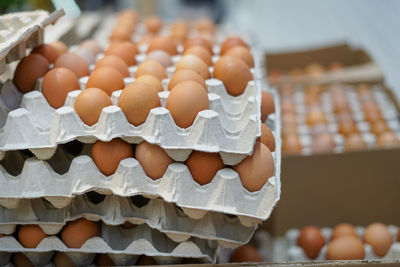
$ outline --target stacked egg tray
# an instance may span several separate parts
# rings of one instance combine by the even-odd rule
[[[303,149],[301,153],[307,155],[312,154],[311,147],[313,139],[311,127],[306,123],[307,107],[304,101],[306,97],[304,87],[296,85],[293,100],[296,108],[298,125],[297,129]],[[375,148],[376,140],[376,136],[372,133],[370,131],[371,126],[365,119],[355,86],[347,85],[344,88],[346,92],[353,117],[356,122],[357,127],[369,149]],[[387,94],[380,85],[375,85],[371,87],[376,102],[379,106],[383,116],[390,129],[400,138],[400,127],[399,114],[394,104]],[[338,123],[332,107],[331,93],[326,90],[321,93],[321,107],[325,114],[327,119],[327,124],[330,132],[333,136],[336,145],[334,149],[334,153],[339,153],[344,152],[345,137],[338,132]]]
[[[18,60],[24,57],[27,49],[37,47],[43,43],[43,35],[44,29],[48,24],[53,24],[61,17],[65,14],[63,10],[57,10],[50,14],[46,11],[40,10],[36,10],[38,11],[11,13],[0,16],[0,74],[4,71],[7,63]]]

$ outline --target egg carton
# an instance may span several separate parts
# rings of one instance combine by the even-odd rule
[[[139,126],[134,126],[128,122],[122,111],[117,105],[121,90],[114,92],[111,98],[114,105],[104,108],[98,122],[90,127],[83,123],[73,108],[74,102],[81,91],[77,90],[69,93],[64,106],[56,110],[51,107],[40,91],[34,91],[21,95],[10,80],[3,85],[0,96],[0,119],[3,119],[4,126],[0,130],[0,151],[0,155],[9,150],[29,149],[40,159],[49,159],[55,152],[57,145],[76,139],[86,143],[92,143],[97,140],[108,141],[117,137],[121,137],[131,143],[139,143],[144,140],[162,147],[174,160],[183,161],[188,157],[192,150],[211,152],[219,152],[224,163],[230,165],[235,165],[252,152],[256,138],[260,135],[260,110],[261,86],[259,80],[250,81],[243,95],[235,98],[227,94],[221,81],[214,79],[206,81],[211,90],[225,96],[221,97],[213,93],[209,93],[210,110],[200,111],[192,126],[186,129],[179,128],[175,123],[169,111],[163,107],[156,108],[151,110],[145,123]],[[162,106],[165,106],[169,91],[159,92]],[[4,123],[5,113],[8,117]],[[231,98],[229,101],[221,99]]]
[[[19,12],[7,14],[0,16],[0,74],[5,71],[6,65],[7,63],[18,60],[24,57],[27,49],[37,47],[43,43],[43,36],[44,28],[50,24],[54,24],[57,20],[65,14],[64,9],[54,11],[50,14],[46,11],[40,10],[29,12]]]
[[[242,225],[237,217],[232,217],[213,212],[209,212],[199,220],[191,219],[180,209],[175,206],[160,199],[149,199],[141,197],[132,199],[111,195],[96,195],[92,197],[85,195],[80,195],[70,200],[66,207],[53,206],[61,203],[51,196],[48,202],[45,198],[33,199],[19,199],[15,206],[9,207],[0,207],[0,234],[12,234],[15,230],[17,225],[26,224],[33,224],[41,226],[44,232],[49,235],[57,234],[68,221],[72,221],[83,217],[93,221],[101,221],[108,225],[120,225],[127,221],[137,225],[146,224],[150,227],[163,233],[175,242],[184,242],[193,237],[210,240],[214,240],[224,247],[236,247],[248,242],[257,227],[246,227]],[[5,204],[4,199],[1,204]]]
[[[297,240],[301,230],[296,229],[292,229],[287,231],[285,238],[286,247],[284,249],[287,255],[287,261],[313,261],[309,258],[308,258],[304,251],[301,247],[297,245]],[[397,240],[398,226],[389,225],[388,228],[393,237],[392,236],[393,241],[394,241],[386,255],[382,257],[375,255],[371,246],[365,243],[364,242],[365,259],[369,260],[378,259],[400,259],[400,242],[396,241]],[[321,231],[324,237],[325,241],[325,246],[321,250],[315,261],[326,260],[326,253],[332,230],[331,228],[322,228]],[[365,228],[363,227],[356,227],[356,232],[362,241]]]
[[[19,252],[24,253],[27,258],[36,266],[40,266],[49,264],[55,251],[64,252],[76,266],[86,266],[93,262],[96,253],[107,254],[110,256],[116,265],[133,265],[138,259],[140,255],[145,255],[153,257],[159,264],[170,264],[179,263],[181,259],[186,257],[197,258],[202,261],[210,263],[215,262],[217,249],[210,241],[193,238],[181,243],[174,242],[163,234],[144,225],[137,226],[132,229],[125,229],[121,227],[109,226],[101,224],[101,236],[91,238],[84,243],[81,248],[68,248],[58,236],[49,236],[42,240],[36,248],[24,248],[14,236],[5,236],[0,239],[0,264],[7,264],[12,253]]]

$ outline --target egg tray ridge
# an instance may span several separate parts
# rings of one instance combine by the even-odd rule
[[[140,255],[152,256],[159,264],[171,264],[180,262],[181,258],[196,258],[202,261],[210,263],[215,261],[217,247],[214,247],[209,241],[193,238],[181,243],[174,242],[163,234],[144,225],[137,226],[132,229],[124,229],[120,227],[110,226],[103,224],[101,226],[101,237],[94,237],[89,239],[79,248],[68,248],[58,236],[51,236],[47,237],[40,242],[36,248],[25,248],[12,236],[5,236],[0,239],[0,265],[8,264],[12,252],[19,252],[24,253],[35,266],[42,266],[50,263],[52,257],[55,251],[63,252],[78,266],[86,266],[92,263],[96,253],[107,253],[117,265],[125,265],[134,264]]]
[[[90,127],[83,123],[73,108],[75,99],[81,91],[77,90],[69,93],[64,106],[56,110],[50,107],[43,95],[38,91],[34,91],[21,95],[10,80],[3,85],[0,97],[0,121],[6,122],[0,130],[0,161],[5,151],[10,150],[30,149],[39,159],[48,159],[54,154],[58,144],[65,143],[76,139],[85,143],[92,143],[97,140],[108,141],[119,136],[130,143],[139,143],[144,140],[150,143],[160,145],[174,160],[184,161],[193,150],[209,152],[219,152],[224,163],[230,165],[236,164],[252,152],[256,138],[260,135],[260,118],[261,86],[259,80],[250,81],[242,96],[234,97],[227,94],[222,82],[215,79],[207,80],[211,93],[209,93],[210,105],[210,110],[201,111],[197,116],[192,126],[186,129],[178,128],[167,108],[161,107],[151,110],[146,120],[142,125],[134,126],[128,122],[121,109],[117,105],[104,108],[98,122]],[[162,106],[165,106],[169,91],[159,92]],[[114,105],[118,103],[121,90],[113,93],[111,98]],[[6,105],[4,99],[8,100]]]
[[[91,202],[87,196],[82,195],[66,201],[68,206],[56,208],[51,204],[54,199],[50,198],[50,204],[45,198],[35,199],[21,199],[16,202],[7,203],[16,205],[9,208],[0,206],[0,234],[11,234],[16,230],[16,225],[27,224],[32,224],[39,225],[46,234],[51,235],[57,234],[68,221],[72,221],[79,218],[86,218],[93,221],[101,221],[108,225],[120,225],[127,221],[137,225],[146,224],[151,228],[159,231],[163,233],[175,242],[183,242],[193,237],[210,240],[216,240],[221,246],[233,248],[239,246],[248,242],[257,227],[244,227],[236,217],[229,217],[221,213],[209,212],[199,220],[192,219],[187,216],[177,207],[160,199],[148,199],[147,205],[145,198],[140,207],[135,205],[129,198],[125,198],[113,195],[106,195],[103,201],[96,204]],[[0,204],[6,203],[3,199]]]

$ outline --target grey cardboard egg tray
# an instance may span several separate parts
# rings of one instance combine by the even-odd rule
[[[64,107],[54,110],[39,91],[34,91],[21,95],[11,81],[5,82],[0,93],[0,118],[5,124],[0,130],[0,155],[9,150],[29,149],[40,159],[48,159],[53,155],[58,144],[65,143],[75,139],[87,143],[94,143],[97,139],[108,141],[116,137],[122,137],[130,143],[139,143],[143,140],[159,145],[175,160],[182,161],[188,157],[192,150],[197,150],[209,152],[219,152],[224,162],[230,165],[236,164],[252,152],[255,140],[260,134],[260,110],[261,86],[259,80],[251,81],[242,95],[237,97],[233,97],[227,94],[222,82],[214,79],[207,82],[211,92],[219,92],[223,97],[213,93],[209,93],[210,110],[200,111],[191,127],[184,129],[177,127],[168,109],[161,107],[151,110],[145,123],[139,126],[134,126],[128,122],[123,112],[117,105],[121,90],[114,92],[111,98],[114,106],[104,108],[98,122],[90,127],[83,123],[73,108],[74,102],[80,91],[69,92]],[[162,106],[165,106],[169,91],[159,92]]]
[[[283,251],[286,251],[287,258],[285,259],[288,261],[308,261],[312,260],[308,258],[301,247],[297,245],[297,239],[301,231],[297,229],[291,229],[286,233],[285,238],[285,242],[286,247],[283,247]],[[393,237],[393,243],[389,250],[385,256],[381,257],[375,255],[371,246],[365,243],[364,246],[365,255],[365,259],[396,259],[400,258],[400,242],[397,242],[397,236],[398,228],[397,226],[389,225],[388,228],[391,233]],[[326,253],[327,247],[329,243],[332,230],[331,228],[322,228],[321,230],[323,235],[325,239],[325,246],[321,250],[318,256],[315,260],[326,260]],[[363,227],[356,227],[356,231],[362,241],[365,228]]]
[[[22,12],[12,13],[0,16],[0,75],[5,69],[7,63],[23,58],[26,54],[26,49],[37,47],[43,43],[43,36],[44,28],[50,24],[54,24],[57,20],[65,14],[64,9],[54,11],[50,14],[46,11],[40,10],[29,12]]]
[[[49,236],[42,240],[36,248],[24,248],[14,236],[5,236],[0,239],[0,264],[4,265],[8,263],[12,253],[19,252],[24,253],[27,258],[36,266],[42,266],[50,263],[51,259],[56,251],[63,252],[67,255],[76,266],[87,266],[92,262],[97,253],[108,254],[116,265],[131,265],[135,264],[140,255],[152,256],[160,264],[170,264],[179,263],[182,258],[196,258],[204,262],[214,262],[216,258],[216,253],[217,247],[208,241],[195,238],[179,243],[174,242],[163,234],[144,225],[137,226],[132,229],[125,229],[121,227],[109,226],[101,223],[101,236],[91,238],[84,243],[81,248],[68,248],[58,236]]]

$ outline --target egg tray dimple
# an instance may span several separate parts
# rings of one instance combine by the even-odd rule
[[[21,12],[11,13],[0,16],[0,74],[5,71],[6,65],[7,63],[21,59],[26,55],[27,48],[33,48],[43,44],[43,34],[44,28],[50,24],[54,24],[57,20],[65,14],[64,9],[54,11],[50,15],[47,11],[39,10],[28,12]]]
[[[122,227],[108,226],[102,223],[101,228],[101,237],[93,237],[88,240],[79,248],[68,248],[58,236],[49,236],[42,240],[36,248],[25,248],[12,236],[5,236],[0,239],[0,264],[6,264],[9,260],[11,253],[19,252],[24,253],[31,262],[36,266],[47,265],[56,251],[64,252],[77,266],[88,266],[93,260],[96,253],[108,253],[116,265],[125,265],[134,264],[140,255],[152,256],[159,264],[168,264],[179,263],[181,258],[192,257],[208,263],[215,262],[217,246],[208,241],[195,238],[179,243],[174,242],[163,234],[144,225],[139,225],[132,229],[123,229]]]
[[[285,237],[286,241],[287,261],[313,261],[309,258],[308,258],[304,251],[301,247],[297,245],[297,239],[301,231],[297,229],[292,229],[287,231]],[[375,255],[371,246],[365,243],[364,242],[365,259],[369,260],[378,259],[398,259],[400,256],[400,242],[395,241],[397,242],[393,242],[389,250],[385,256],[381,257]],[[321,250],[319,254],[315,260],[317,261],[326,260],[326,253],[327,247],[329,243],[332,230],[331,228],[322,228],[321,231],[324,237],[325,241],[325,246]],[[388,228],[392,235],[393,241],[397,240],[397,233],[400,229],[398,227],[390,225]],[[357,234],[362,241],[365,228],[363,227],[356,227]]]
[[[50,197],[48,201],[44,198],[36,199],[21,199],[16,203],[7,203],[17,205],[14,207],[0,207],[0,234],[10,234],[14,232],[17,225],[26,224],[32,224],[39,225],[46,234],[51,235],[57,234],[67,222],[83,217],[93,221],[101,221],[108,225],[120,225],[127,221],[137,225],[146,224],[150,227],[163,233],[175,242],[183,242],[193,237],[210,240],[216,240],[221,246],[228,247],[236,247],[248,242],[257,227],[246,227],[242,225],[237,217],[229,217],[223,214],[213,212],[209,212],[199,220],[191,219],[175,206],[160,199],[140,199],[141,203],[140,207],[128,198],[121,197],[113,195],[105,195],[103,200],[99,203],[92,203],[86,195],[77,196],[72,199],[63,199],[62,207],[52,205],[54,199],[54,205],[60,205],[60,199]],[[7,202],[4,198],[0,205]]]

